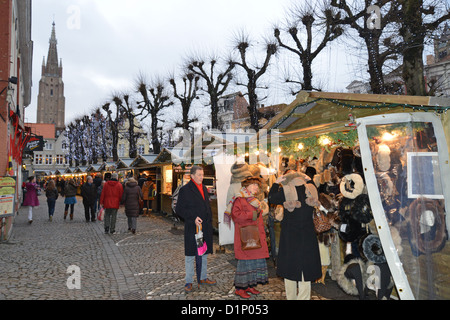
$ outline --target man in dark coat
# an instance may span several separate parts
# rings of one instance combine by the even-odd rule
[[[93,178],[90,176],[88,176],[85,185],[84,183],[81,189],[81,194],[83,198],[83,206],[84,204],[86,222],[92,221],[92,222],[96,221],[96,210],[95,206],[97,198],[97,189],[94,183],[93,182]]]
[[[194,260],[201,264],[201,268],[197,265],[197,268],[201,269],[201,273],[198,285],[204,284],[213,285],[217,283],[207,278],[207,254],[213,253],[213,238],[212,215],[207,188],[202,184],[203,178],[203,168],[195,165],[190,169],[191,181],[181,188],[179,192],[176,208],[177,214],[184,219],[185,225],[184,232],[186,281],[185,290],[188,292],[192,290],[192,283],[194,275]],[[195,240],[195,236],[197,228],[202,229],[204,240],[207,245],[207,250],[205,254],[198,258],[196,238]]]

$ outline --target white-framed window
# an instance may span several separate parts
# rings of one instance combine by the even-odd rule
[[[118,147],[118,156],[120,157],[124,157],[125,155],[125,145],[123,144],[119,144]]]
[[[143,144],[139,144],[137,147],[137,151],[139,155],[145,154],[145,145]]]
[[[56,155],[56,165],[63,165],[64,163],[64,155]]]
[[[53,155],[49,155],[47,154],[45,158],[45,164],[47,165],[51,165],[53,162]]]
[[[38,165],[42,165],[43,163],[43,155],[41,154],[35,154],[35,164]]]
[[[53,150],[53,143],[51,142],[46,142],[45,145],[45,150]]]

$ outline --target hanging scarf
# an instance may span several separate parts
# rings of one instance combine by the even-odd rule
[[[283,190],[286,200],[283,204],[284,208],[290,212],[292,212],[297,208],[301,208],[301,203],[298,199],[298,196],[296,188],[298,186],[305,185],[306,200],[304,201],[310,206],[317,206],[320,204],[318,200],[318,193],[316,187],[312,184],[307,182],[308,177],[301,173],[295,172],[285,175],[286,179],[283,183]]]
[[[258,213],[262,213],[263,209],[262,210],[261,202],[252,194],[246,189],[248,188],[242,187],[239,192],[234,196],[232,198],[228,203],[226,209],[224,213],[224,222],[229,228],[231,225],[231,219],[232,221],[231,214],[233,205],[236,199],[240,197],[245,198],[249,204],[255,208],[258,212]]]

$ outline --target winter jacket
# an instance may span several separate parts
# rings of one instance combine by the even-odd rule
[[[154,190],[156,189],[156,185],[151,181],[148,181],[144,182],[142,189],[144,200],[154,200],[153,191]]]
[[[52,199],[56,200],[58,197],[58,192],[56,188],[51,190],[50,189],[46,189],[46,193],[45,194],[47,198],[48,199]]]
[[[268,249],[264,227],[262,215],[258,216],[254,222],[253,217],[253,212],[255,209],[252,205],[248,203],[247,199],[243,197],[238,197],[234,202],[231,213],[235,228],[234,245],[235,258],[239,260],[247,260],[267,258],[269,257]],[[242,227],[248,226],[250,225],[254,225],[258,226],[261,248],[257,249],[247,250],[242,250],[241,244],[240,229]]]
[[[205,198],[204,200],[199,190],[192,180],[182,187],[179,192],[178,199],[176,207],[176,211],[179,216],[184,219],[185,225],[184,231],[185,253],[186,256],[195,256],[197,253],[197,246],[195,238],[196,230],[195,220],[198,215],[202,220],[202,228],[204,239],[207,245],[207,253],[213,253],[213,238],[212,213],[208,193],[206,188],[203,184],[202,187]]]
[[[77,186],[71,183],[67,183],[64,189],[64,193],[65,197],[75,197],[77,193]]]
[[[38,185],[35,183],[26,183],[25,188],[26,186],[26,191],[25,198],[23,204],[23,206],[33,206],[31,207],[39,206],[39,201],[37,195],[37,191]]]
[[[113,180],[113,179],[108,181],[104,184],[100,199],[100,204],[106,209],[117,209],[119,208],[123,193],[123,188],[121,184],[117,180]]]
[[[122,203],[125,207],[125,213],[127,217],[138,217],[140,210],[139,203],[139,199],[143,199],[143,195],[141,189],[136,182],[127,182],[122,196]]]
[[[92,184],[86,183],[81,187],[81,195],[83,198],[83,203],[86,204],[91,204],[89,205],[95,204],[97,197],[97,190],[95,184],[91,183]]]

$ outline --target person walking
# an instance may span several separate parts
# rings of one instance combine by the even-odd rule
[[[207,278],[207,255],[213,253],[213,237],[212,214],[209,197],[206,187],[202,184],[204,172],[202,167],[195,165],[190,169],[191,180],[180,189],[176,207],[176,211],[179,216],[184,219],[185,226],[184,231],[185,263],[185,269],[186,273],[185,280],[185,292],[191,292],[194,274],[194,261],[196,261],[197,267],[200,273],[198,277],[198,286],[205,284],[208,285],[215,285],[216,281]],[[195,237],[197,228],[202,229],[204,240],[207,246],[207,251],[199,258],[197,248],[197,243]]]
[[[45,193],[47,200],[48,207],[49,221],[52,221],[55,209],[55,204],[58,197],[58,192],[55,181],[53,180],[49,180],[47,184]]]
[[[143,183],[142,190],[144,202],[144,211],[145,209],[144,215],[149,215],[150,211],[152,207],[152,200],[154,200],[154,190],[156,190],[156,186],[153,181],[151,177],[148,177],[146,181]]]
[[[269,192],[269,204],[283,205],[284,209],[284,216],[281,222],[281,229],[277,265],[277,274],[284,279],[285,284],[286,296],[287,300],[309,300],[311,296],[311,281],[314,281],[322,276],[322,272],[318,240],[314,229],[313,216],[314,207],[319,205],[317,189],[314,184],[307,183],[308,178],[304,174],[294,171],[276,179]]]
[[[64,221],[67,217],[68,211],[70,206],[70,220],[73,220],[74,210],[74,206],[77,202],[76,198],[77,190],[78,186],[73,178],[70,178],[64,188],[64,194],[65,198],[64,202],[65,206],[64,215]]]
[[[122,203],[125,207],[125,213],[127,217],[128,223],[128,230],[135,234],[137,226],[137,218],[139,215],[140,208],[139,204],[139,200],[144,198],[141,189],[138,185],[137,181],[133,178],[129,178],[126,183],[124,191],[122,197]]]
[[[254,288],[259,284],[264,285],[268,283],[268,270],[266,260],[269,256],[262,214],[265,207],[255,196],[259,191],[261,187],[261,179],[254,177],[250,177],[241,182],[242,187],[238,194],[233,197],[233,204],[231,212],[231,217],[234,223],[235,230],[234,235],[234,250],[237,261],[237,265],[234,284],[236,289],[234,293],[242,298],[247,299],[251,297],[249,294],[257,295],[261,293]],[[245,234],[252,234],[251,242],[245,242],[246,238]]]
[[[28,177],[28,181],[25,185],[26,191],[25,198],[23,204],[23,206],[28,206],[28,221],[30,225],[33,221],[33,207],[35,207],[39,206],[39,200],[37,194],[39,187],[34,176]]]
[[[100,173],[98,173],[95,175],[95,179],[94,177],[93,182],[97,190],[102,186],[102,182],[103,180]],[[97,195],[95,205],[95,209],[97,213],[100,209],[100,198],[101,190],[99,194],[97,191]]]
[[[100,203],[105,210],[104,218],[104,222],[105,234],[110,233],[114,235],[117,216],[117,212],[119,208],[123,193],[123,189],[122,185],[118,180],[118,173],[112,173],[111,178],[104,184],[100,199]]]
[[[96,221],[96,205],[97,193],[97,189],[94,183],[93,184],[93,180],[92,176],[88,176],[85,183],[82,185],[81,189],[81,193],[83,200],[83,206],[84,204],[86,222],[92,221],[92,222]]]

